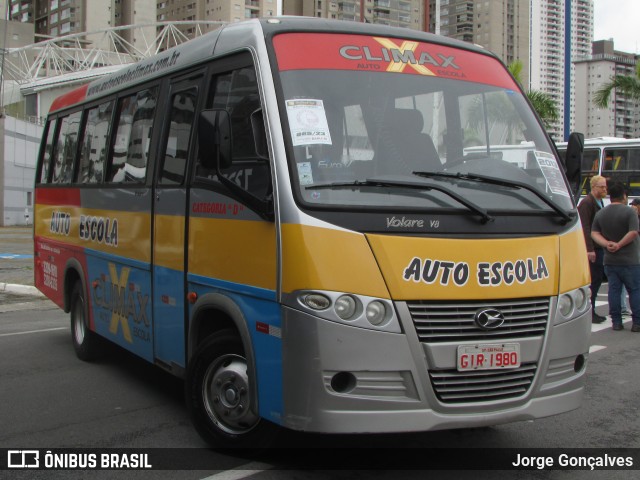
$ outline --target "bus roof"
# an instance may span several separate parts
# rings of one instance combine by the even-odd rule
[[[617,137],[592,137],[584,140],[584,147],[606,147],[621,146],[640,145],[640,138],[634,138],[630,139]],[[557,142],[557,148],[562,149],[566,148],[568,142]]]
[[[250,38],[269,37],[279,33],[292,32],[359,34],[401,38],[436,44],[475,52],[490,56],[500,61],[494,54],[478,46],[435,34],[403,28],[356,22],[308,17],[283,16],[249,20],[225,25],[220,28],[153,56],[127,66],[118,71],[95,80],[55,99],[50,108],[50,114],[85,101],[106,96],[143,81],[147,81],[207,60],[215,56],[223,55],[251,45]]]

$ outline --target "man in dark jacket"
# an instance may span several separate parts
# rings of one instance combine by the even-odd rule
[[[591,289],[592,319],[592,323],[600,323],[605,322],[606,318],[597,314],[595,310],[595,304],[598,292],[603,280],[604,274],[604,263],[603,265],[604,252],[602,248],[593,241],[591,235],[593,220],[597,212],[604,207],[603,200],[607,195],[607,183],[605,178],[599,175],[592,176],[590,183],[591,191],[587,196],[583,198],[578,206],[578,210],[582,225],[587,251],[590,268],[591,278],[590,291]]]

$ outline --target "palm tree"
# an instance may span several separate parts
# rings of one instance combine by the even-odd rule
[[[593,99],[595,105],[601,108],[607,108],[611,94],[614,89],[619,93],[632,100],[636,101],[640,101],[640,62],[636,66],[635,76],[631,75],[618,75],[611,77],[609,82],[603,85],[600,89],[595,92]]]
[[[535,90],[529,90],[525,92],[533,107],[540,117],[546,128],[549,128],[552,124],[558,120],[559,116],[557,105],[551,96],[543,92]],[[519,84],[522,85],[522,78],[521,80],[523,65],[520,60],[514,60],[507,68]]]
[[[547,128],[552,124],[558,120],[558,110],[555,101],[547,94],[543,92],[535,90],[528,90],[526,94],[531,103]]]
[[[502,136],[502,140],[498,140],[499,137],[492,137],[493,141],[511,143],[513,140],[512,135],[518,128],[522,128],[521,119],[505,96],[497,95],[488,101],[478,97],[474,98],[468,112],[469,127],[476,130],[483,127],[484,123],[488,120],[488,129],[491,133],[496,126],[496,135]],[[545,93],[533,90],[525,91],[526,95],[547,129],[559,118],[558,109],[552,97]],[[521,78],[523,65],[520,60],[516,60],[506,67],[521,86]]]

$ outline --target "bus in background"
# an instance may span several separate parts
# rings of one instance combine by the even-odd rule
[[[421,32],[361,23],[282,17],[231,24],[65,94],[53,103],[45,128],[37,169],[34,237],[36,286],[70,315],[72,343],[80,360],[98,357],[102,341],[111,341],[185,380],[186,401],[195,426],[204,439],[218,447],[267,445],[282,427],[300,431],[334,433],[408,432],[489,425],[540,418],[579,408],[583,394],[591,324],[585,244],[569,182],[579,175],[579,146],[569,152],[564,166],[517,83],[496,56],[476,46]],[[493,154],[493,146],[520,145],[527,144],[526,162],[504,160]],[[470,153],[467,145],[485,145]]]
[[[582,164],[582,173],[580,195],[584,196],[588,194],[591,177],[597,174],[605,177],[610,181],[620,181],[626,186],[629,197],[640,197],[640,139],[628,139],[612,137],[598,137],[584,140],[584,148]],[[562,158],[566,152],[567,142],[556,145]]]

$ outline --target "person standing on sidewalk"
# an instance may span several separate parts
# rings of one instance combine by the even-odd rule
[[[630,316],[631,314],[630,308],[628,300],[628,293],[623,285],[621,297],[622,313],[623,316]],[[640,198],[634,198],[629,204],[637,213],[639,218],[640,223]]]
[[[639,221],[636,212],[627,206],[627,197],[623,183],[615,182],[609,186],[611,204],[598,212],[594,218],[591,235],[594,242],[604,248],[604,268],[608,279],[609,287],[608,292],[609,312],[612,318],[613,330],[623,330],[621,308],[621,292],[623,284],[628,291],[632,314],[633,325],[631,331],[640,333],[640,250]]]
[[[595,308],[596,298],[604,277],[604,268],[603,264],[604,250],[598,245],[594,243],[591,236],[592,224],[595,216],[597,212],[604,208],[603,201],[607,194],[607,181],[603,176],[595,175],[590,179],[590,193],[582,199],[578,206],[578,210],[582,225],[590,268],[591,280],[590,288],[591,292],[592,318],[592,323],[600,323],[605,322],[606,318],[597,314]]]

